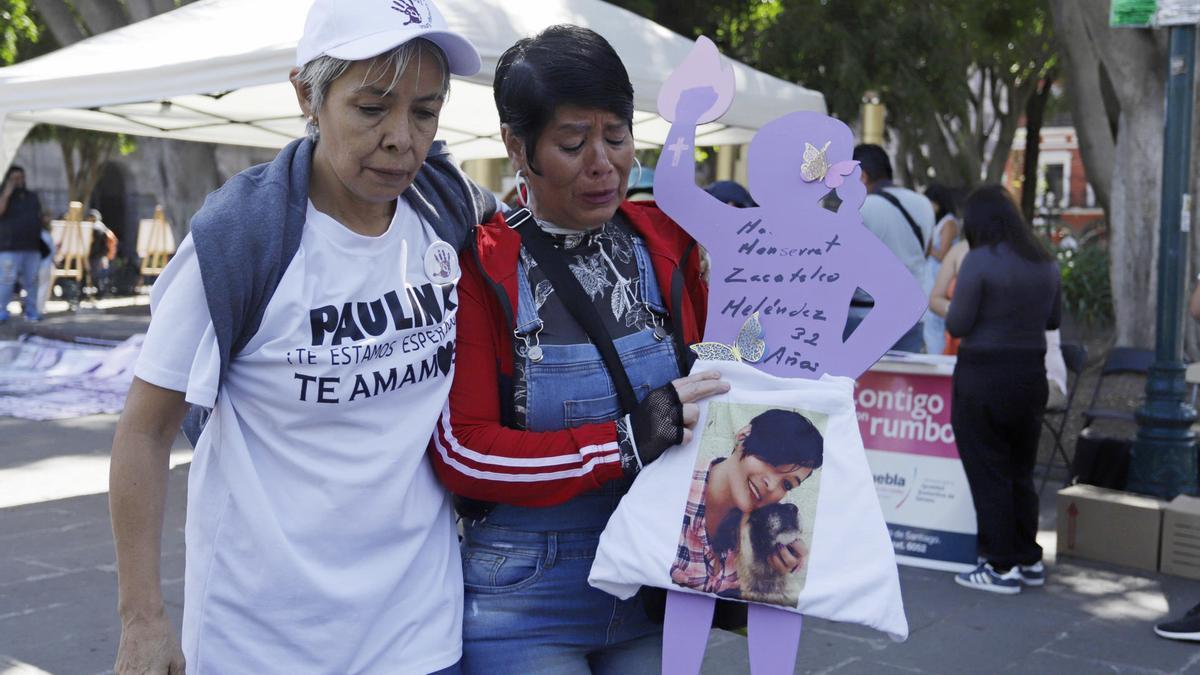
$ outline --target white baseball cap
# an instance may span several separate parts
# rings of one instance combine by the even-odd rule
[[[479,71],[481,64],[479,53],[467,39],[451,30],[432,0],[315,0],[308,13],[303,34],[296,49],[296,65],[300,67],[323,55],[350,61],[364,60],[388,51],[416,38],[429,40],[444,51],[451,74],[471,76]]]

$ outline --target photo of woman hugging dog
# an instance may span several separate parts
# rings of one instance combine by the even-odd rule
[[[670,572],[673,583],[723,597],[795,608],[805,581],[823,459],[825,415],[762,405],[712,403],[709,407],[685,513],[677,556]]]

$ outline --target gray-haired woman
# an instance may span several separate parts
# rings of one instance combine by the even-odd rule
[[[461,655],[462,577],[452,510],[426,459],[426,445],[447,396],[454,355],[459,247],[471,226],[490,216],[495,204],[466,180],[434,140],[451,73],[474,74],[480,57],[465,39],[450,32],[431,1],[316,0],[308,17],[292,77],[311,135],[286,147],[273,162],[241,173],[212,195],[192,221],[191,233],[152,291],[154,314],[113,446],[111,494],[123,628],[117,672],[182,672],[185,654],[189,673],[432,672],[455,667]],[[212,408],[206,424],[189,425],[199,434],[189,480],[182,652],[163,610],[158,566],[168,454],[189,404]]]

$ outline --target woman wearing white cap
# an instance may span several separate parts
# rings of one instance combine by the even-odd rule
[[[429,0],[316,0],[308,16],[292,78],[310,135],[287,146],[272,163],[242,172],[210,197],[191,222],[192,231],[152,291],[153,317],[113,446],[111,494],[123,630],[116,672],[178,673],[200,673],[425,673],[456,669],[461,653],[462,577],[452,509],[425,456],[426,445],[448,393],[454,355],[458,269],[456,251],[473,225],[490,217],[495,202],[468,182],[433,140],[451,74],[474,74],[481,62],[470,42],[452,32]],[[189,478],[182,650],[163,608],[158,565],[169,450],[190,405],[212,409],[207,416],[188,417],[196,448]]]

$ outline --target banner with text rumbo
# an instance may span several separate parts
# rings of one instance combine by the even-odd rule
[[[893,367],[886,370],[875,369],[863,374],[857,381],[856,396],[859,425],[884,515],[899,563],[941,570],[964,571],[976,566],[976,521],[969,485],[959,457],[950,421],[951,379],[950,375],[897,372],[903,368]]]

